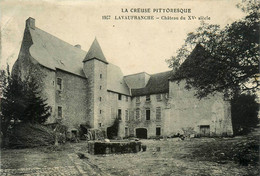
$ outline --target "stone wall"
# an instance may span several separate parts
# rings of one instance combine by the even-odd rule
[[[164,122],[167,114],[165,113],[168,105],[168,99],[165,94],[161,94],[161,100],[157,100],[156,95],[157,94],[152,94],[154,95],[150,95],[150,101],[146,101],[146,96],[140,96],[140,103],[136,102],[136,97],[133,98],[132,101],[131,117],[130,121],[128,125],[130,130],[130,134],[136,136],[136,129],[139,128],[146,128],[147,130],[147,134],[148,138],[151,137],[155,137],[156,135],[156,127],[161,128],[161,135],[165,135]],[[156,108],[157,108],[160,107],[161,109],[161,120],[157,120],[156,117]],[[146,120],[146,109],[150,109],[150,120]],[[136,110],[139,109],[140,111],[140,120],[136,120]]]
[[[211,136],[218,135],[233,135],[232,129],[230,107],[230,103],[224,100],[223,94],[218,93],[213,96],[208,96],[207,98],[199,99],[194,96],[195,91],[185,89],[185,81],[180,81],[179,85],[175,82],[170,82],[170,106],[168,119],[166,119],[166,127],[168,135],[173,134],[180,132],[183,129],[193,129],[197,134],[201,135],[203,126],[209,128],[209,132]]]
[[[107,65],[104,63],[98,60],[94,59],[84,62],[83,70],[88,80],[87,90],[88,92],[87,97],[89,97],[89,100],[87,105],[88,111],[88,118],[91,119],[91,127],[96,128],[103,128],[105,127],[103,122],[105,121],[107,112],[106,113],[107,99]]]
[[[130,121],[126,121],[125,116],[126,118],[126,109],[128,112],[128,117],[129,117],[131,109],[131,103],[132,105],[131,98],[132,97],[127,96],[128,98],[127,100],[126,96],[121,94],[121,100],[118,99],[119,94],[114,92],[108,91],[107,94],[108,98],[106,99],[109,100],[107,104],[107,115],[105,123],[107,124],[104,124],[108,127],[112,125],[115,119],[118,118],[118,111],[120,108],[121,112],[121,118],[119,126],[119,131],[118,136],[121,137],[125,137],[125,129],[126,127],[129,128],[128,126],[128,122]]]
[[[82,77],[71,74],[61,70],[57,70],[56,75],[55,83],[56,105],[54,110],[55,112],[56,118],[58,118],[58,106],[62,107],[62,123],[69,127],[69,129],[78,128],[80,124],[86,124],[84,123],[90,124],[90,120],[87,116],[87,104],[88,100],[87,93],[87,79]],[[62,81],[62,88],[60,91],[57,87],[57,78],[60,78]]]

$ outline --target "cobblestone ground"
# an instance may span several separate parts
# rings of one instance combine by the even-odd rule
[[[60,166],[61,167],[36,168],[29,168],[11,169],[1,169],[0,174],[2,176],[20,175],[31,176],[37,175],[42,176],[51,176],[49,175],[56,176],[65,176],[70,175],[74,176],[81,175],[79,171],[77,170],[76,166],[68,166],[64,167]]]
[[[97,166],[91,163],[86,159],[79,159],[79,158],[76,153],[72,153],[68,154],[68,159],[73,163],[75,163],[71,166],[67,166],[49,167],[44,167],[40,168],[36,167],[29,168],[9,169],[0,169],[0,175],[3,176],[21,175],[28,176],[76,176],[80,175],[81,176],[105,176],[109,175],[100,170]]]

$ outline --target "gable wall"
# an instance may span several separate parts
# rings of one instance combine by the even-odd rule
[[[26,28],[24,32],[24,35],[21,47],[18,58],[14,64],[12,70],[12,74],[17,75],[18,75],[23,79],[28,76],[30,76],[34,78],[37,82],[41,88],[42,92],[42,93],[41,97],[44,99],[48,98],[47,99],[46,103],[50,106],[51,106],[51,116],[48,118],[47,123],[51,123],[55,121],[55,94],[53,81],[55,81],[55,71],[53,70],[48,69],[42,66],[31,56],[29,52],[29,48],[31,47],[32,43],[31,37],[28,29]]]
[[[187,129],[191,128],[198,134],[200,134],[200,125],[210,125],[210,136],[219,135],[233,135],[232,129],[230,107],[230,102],[223,99],[223,94],[218,93],[214,96],[210,96],[206,98],[200,100],[194,96],[195,90],[189,90],[185,89],[185,81],[181,81],[179,85],[175,82],[170,81],[170,106],[168,119],[166,124],[172,124],[167,126],[168,134],[175,134],[179,132],[183,129]]]

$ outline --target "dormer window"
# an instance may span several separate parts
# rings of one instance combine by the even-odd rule
[[[161,101],[162,99],[162,94],[157,94],[156,97],[157,101]]]
[[[146,95],[146,101],[149,102],[150,100],[150,95]]]
[[[140,97],[136,97],[136,103],[140,103]]]

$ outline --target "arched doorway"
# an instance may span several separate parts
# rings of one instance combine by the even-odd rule
[[[143,139],[147,139],[147,129],[143,128],[137,128],[136,131],[136,137],[139,138]]]

